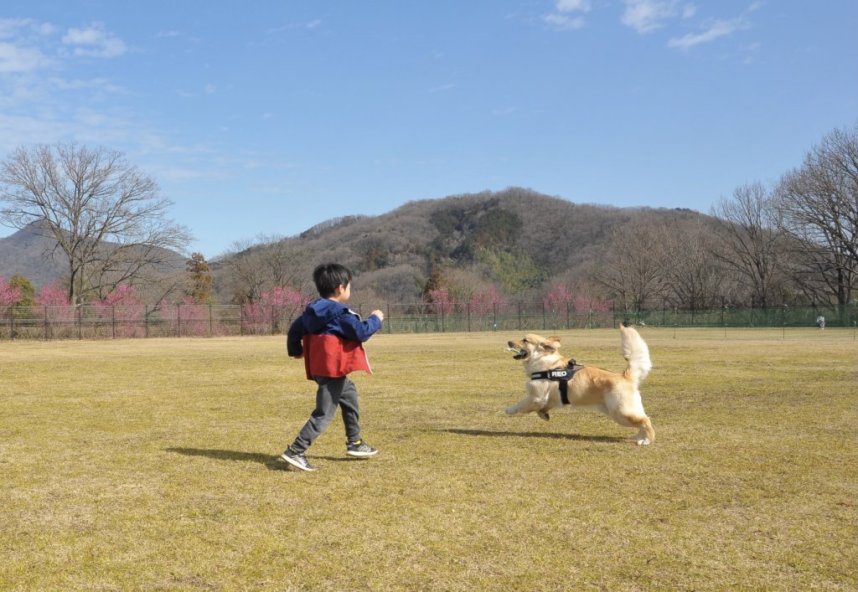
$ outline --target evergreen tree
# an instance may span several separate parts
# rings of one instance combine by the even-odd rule
[[[212,274],[209,266],[202,253],[195,252],[187,262],[186,267],[189,277],[189,286],[186,292],[193,300],[196,304],[202,304],[209,303],[211,298],[212,282]]]

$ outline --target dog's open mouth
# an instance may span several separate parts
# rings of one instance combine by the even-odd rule
[[[510,343],[506,350],[514,353],[513,359],[520,360],[526,358],[528,354],[527,350],[516,347]]]

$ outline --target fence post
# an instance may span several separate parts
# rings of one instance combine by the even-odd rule
[[[517,330],[520,331],[522,330],[522,323],[521,325],[522,318],[521,301],[517,302],[517,319],[518,323]]]
[[[78,332],[79,340],[82,340],[82,305],[78,305],[77,308],[77,316]]]
[[[144,305],[144,338],[148,338],[149,334],[149,314],[148,305]]]
[[[181,305],[177,303],[176,306],[177,311],[176,316],[176,335],[177,337],[181,337],[181,324],[180,307]]]
[[[470,307],[470,302],[466,303],[466,308],[467,328],[467,332],[471,332],[471,328]]]
[[[212,310],[212,304],[210,303],[208,304],[209,318],[209,337],[212,337],[213,333],[213,329]]]
[[[543,299],[542,305],[542,309],[543,331],[547,330],[546,310],[546,306],[544,301]]]
[[[49,339],[48,334],[49,329],[47,328],[49,327],[48,322],[48,309],[47,305],[44,305],[44,333],[46,342]]]
[[[116,339],[116,324],[115,309],[115,305],[111,305],[112,321],[112,339]]]

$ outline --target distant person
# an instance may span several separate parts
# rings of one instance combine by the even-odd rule
[[[816,319],[816,323],[818,327],[822,330],[824,330],[825,326],[825,318],[823,315],[819,315]]]
[[[371,371],[366,354],[362,344],[381,328],[384,317],[383,311],[374,310],[365,321],[345,305],[351,295],[352,272],[342,265],[330,263],[317,266],[313,273],[313,280],[321,297],[308,304],[301,316],[291,324],[287,337],[287,352],[290,357],[304,359],[307,378],[316,382],[317,387],[315,408],[293,443],[282,453],[282,458],[294,467],[306,471],[317,470],[306,459],[305,453],[315,439],[325,431],[339,406],[346,431],[346,454],[360,458],[369,458],[379,451],[363,441],[359,423],[358,393],[354,384],[346,375],[356,370]]]

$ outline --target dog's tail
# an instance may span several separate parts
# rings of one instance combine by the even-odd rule
[[[626,379],[633,381],[636,386],[640,384],[646,377],[649,373],[652,367],[648,346],[639,334],[634,328],[621,325],[621,349],[623,357],[627,360],[628,365],[623,374]]]

